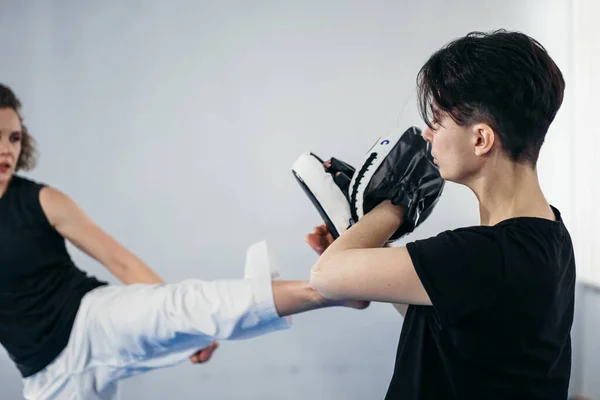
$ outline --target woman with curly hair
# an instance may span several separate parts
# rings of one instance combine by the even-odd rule
[[[20,101],[9,87],[0,84],[0,341],[23,376],[25,399],[114,399],[118,390],[118,381],[133,375],[178,364],[191,357],[193,362],[207,362],[217,345],[216,340],[246,339],[288,328],[286,316],[323,307],[344,306],[361,309],[367,307],[366,301],[327,301],[309,286],[309,282],[272,280],[275,272],[269,262],[266,247],[262,244],[253,245],[248,252],[245,279],[205,281],[194,279],[167,285],[154,271],[95,224],[73,200],[57,189],[16,174],[22,170],[31,170],[35,165],[35,142],[23,122]],[[66,249],[67,240],[103,265],[126,285],[110,285],[86,274],[75,265]]]

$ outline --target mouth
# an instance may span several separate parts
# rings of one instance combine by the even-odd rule
[[[11,168],[11,164],[8,162],[0,162],[0,173],[4,173],[8,172]]]

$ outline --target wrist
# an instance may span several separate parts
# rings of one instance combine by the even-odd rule
[[[326,298],[310,285],[310,282],[306,282],[306,288],[307,298],[310,303],[316,308],[322,308],[331,306],[333,302],[332,300]]]
[[[322,295],[317,291],[311,287],[310,290],[310,301],[313,305],[315,309],[326,308],[331,307],[350,306],[352,302],[348,300],[332,299],[327,298]]]
[[[381,203],[375,207],[374,211],[376,210],[387,220],[394,223],[398,228],[404,222],[404,218],[406,213],[406,210],[404,206],[399,206],[392,204],[390,200],[386,200]]]
[[[329,306],[329,301],[322,296],[311,286],[309,281],[286,281],[276,280],[272,282],[273,298],[277,314],[282,317]]]

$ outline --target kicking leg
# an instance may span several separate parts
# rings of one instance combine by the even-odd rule
[[[250,246],[247,255],[244,279],[204,281],[192,279],[173,284],[147,285],[133,285],[109,288],[96,299],[89,316],[89,327],[93,342],[93,358],[120,367],[119,378],[153,369],[171,366],[187,360],[199,349],[206,347],[215,340],[235,340],[246,339],[290,327],[289,320],[280,316],[274,301],[272,278],[278,278],[278,273],[272,265],[265,242]]]

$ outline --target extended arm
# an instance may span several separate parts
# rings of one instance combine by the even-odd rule
[[[152,284],[164,282],[156,273],[140,259],[110,236],[102,229],[67,195],[56,189],[49,187],[43,187],[40,192],[40,201],[43,209],[50,223],[62,236],[73,244],[79,249],[102,264],[116,277],[125,284],[140,283],[147,283]]]

